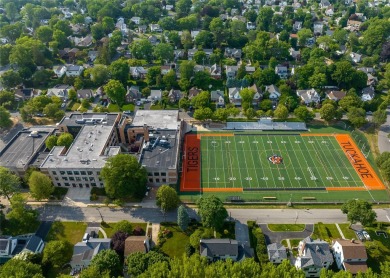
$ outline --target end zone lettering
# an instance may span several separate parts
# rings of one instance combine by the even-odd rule
[[[197,147],[188,147],[186,151],[187,160],[187,164],[186,171],[188,172],[195,171],[199,171],[199,148]]]
[[[366,163],[365,165],[365,160],[363,160],[360,156],[360,154],[354,147],[349,140],[348,142],[343,142],[341,143],[342,147],[348,156],[353,159],[352,163],[354,167],[358,172],[361,177],[361,178],[365,179],[366,178],[373,178],[373,176],[370,172],[370,169],[368,169]]]

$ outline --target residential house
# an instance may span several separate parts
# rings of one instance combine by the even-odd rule
[[[67,67],[64,65],[56,65],[58,66],[53,66],[53,71],[56,76],[56,77],[60,78],[61,77],[66,73]]]
[[[98,56],[99,52],[98,54],[98,51],[92,50],[90,51],[88,51],[88,57],[91,62],[94,62]]]
[[[303,27],[303,22],[299,21],[295,21],[293,25],[293,30],[297,32],[298,31],[302,29]]]
[[[225,66],[225,71],[227,79],[228,78],[235,78],[239,67],[237,66]]]
[[[349,272],[353,275],[355,275],[359,272],[364,273],[368,270],[367,263],[367,258],[368,258],[365,246],[362,242],[355,240],[341,239],[333,240],[333,244],[332,248],[335,259],[337,266],[340,270],[345,270]]]
[[[66,73],[65,71],[66,76],[71,77],[75,77],[80,76],[83,70],[84,70],[83,66],[75,65],[71,65],[67,66],[67,68]]]
[[[272,84],[273,85],[266,86],[265,88],[265,92],[268,93],[269,93],[269,99],[273,100],[275,100],[273,101],[278,100],[281,95],[281,93],[278,87],[277,86]]]
[[[210,68],[210,74],[212,78],[217,79],[221,79],[222,76],[221,67],[215,63],[216,64],[213,64]]]
[[[42,252],[44,248],[44,244],[43,240],[39,237],[33,234],[29,234],[25,235],[14,236],[0,235],[0,265],[6,262],[18,254],[25,251],[32,252],[37,254]]]
[[[110,249],[111,242],[110,238],[106,239],[100,238],[91,238],[86,241],[76,243],[73,249],[73,255],[71,260],[70,265],[73,270],[80,270],[89,266],[91,261],[97,254],[103,250]]]
[[[125,239],[124,255],[125,257],[131,254],[136,252],[147,253],[150,251],[150,242],[148,237],[146,236],[130,236]]]
[[[242,55],[242,51],[241,49],[231,48],[225,48],[224,57],[237,59],[237,60],[241,59]]]
[[[159,24],[150,24],[149,27],[151,32],[157,32],[159,33],[163,31]]]
[[[144,69],[146,68],[139,66],[135,66],[137,67],[130,67],[130,75],[134,78],[139,79],[143,79],[145,78],[147,73],[147,69]]]
[[[79,89],[81,90],[77,90],[77,97],[80,99],[85,99],[89,100],[90,98],[94,97],[94,94],[92,90],[90,89]]]
[[[351,58],[354,63],[360,63],[362,58],[362,55],[361,55],[357,53],[351,52],[350,55]]]
[[[287,79],[288,77],[288,70],[286,66],[281,65],[277,65],[276,67],[275,65],[275,74],[280,75],[278,76],[282,79]]]
[[[287,259],[287,253],[286,249],[282,244],[278,243],[274,243],[267,245],[267,250],[269,261],[276,264],[282,263],[283,260]]]
[[[175,103],[179,101],[182,97],[182,92],[179,90],[171,89],[168,94],[169,101],[172,103]]]
[[[314,88],[307,90],[297,90],[296,93],[298,97],[300,97],[302,103],[308,105],[312,103],[319,103],[320,101],[320,96]]]
[[[235,87],[233,88],[229,88],[228,91],[229,99],[230,103],[234,104],[236,106],[241,106],[241,102],[242,102],[240,93],[241,89],[242,88]]]
[[[15,90],[14,94],[17,101],[22,100],[22,101],[27,100],[34,97],[34,96],[39,94],[40,90],[35,90],[32,88],[19,88]]]
[[[161,89],[159,90],[151,90],[150,96],[148,98],[149,100],[154,101],[160,101],[162,98],[162,91]]]
[[[142,95],[140,91],[138,86],[134,86],[128,87],[127,85],[127,92],[125,97],[127,102],[134,102],[142,97]]]
[[[195,87],[193,87],[189,90],[188,95],[188,99],[190,99],[190,100],[194,97],[198,95],[202,90]]]
[[[374,99],[375,95],[375,91],[373,87],[372,86],[368,86],[370,87],[367,87],[362,90],[362,94],[361,97],[362,101],[372,101],[370,100]]]
[[[237,240],[227,239],[200,239],[200,256],[205,257],[210,261],[221,260],[231,259],[234,261],[236,261],[238,257],[238,244]]]
[[[296,269],[300,269],[305,272],[306,277],[319,277],[321,271],[323,267],[327,269],[332,265],[334,261],[329,245],[326,241],[320,240],[313,240],[310,236],[299,242],[298,248],[298,255],[295,262]]]
[[[141,20],[141,18],[139,17],[134,17],[130,18],[130,21],[137,25],[139,25]]]
[[[333,90],[331,91],[326,93],[327,97],[331,100],[338,101],[345,97],[346,96],[346,92],[344,91],[339,91]]]
[[[68,85],[60,84],[58,84],[52,88],[48,89],[47,94],[46,94],[48,97],[55,96],[59,97],[62,101],[67,101],[68,97],[68,93],[70,89],[73,89],[73,87]]]

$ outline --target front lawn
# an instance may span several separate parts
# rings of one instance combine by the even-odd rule
[[[278,232],[293,231],[300,232],[304,230],[306,225],[304,224],[268,224],[268,228],[272,231],[274,232]]]
[[[326,241],[330,243],[333,240],[331,239],[336,239],[341,238],[341,236],[337,229],[336,225],[334,224],[324,224],[320,222],[314,225],[314,231],[311,237],[314,239],[321,239]]]
[[[349,228],[350,224],[348,223],[341,223],[343,224],[339,224],[339,226],[346,239],[351,239],[355,238],[356,239],[357,237],[355,233],[352,229]]]

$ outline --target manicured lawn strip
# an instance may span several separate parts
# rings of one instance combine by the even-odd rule
[[[349,228],[350,224],[348,223],[342,223],[340,224],[339,225],[339,226],[344,235],[345,238],[348,239],[354,239],[352,238],[356,239],[357,237],[355,233],[352,229]]]
[[[185,252],[185,248],[187,244],[188,242],[189,244],[189,235],[182,231],[181,230],[176,224],[170,224],[166,223],[166,225],[160,227],[161,230],[167,229],[171,231],[172,232],[172,236],[165,241],[161,247],[161,251],[162,251],[170,257],[172,258],[175,257],[181,257]]]
[[[115,223],[111,223],[105,223],[100,226],[104,229],[104,230],[106,233],[108,238],[111,238],[114,233],[114,229]],[[145,232],[146,234],[146,231],[147,223],[131,223],[133,229],[134,229],[138,226],[142,228]],[[101,232],[99,232],[99,237],[103,238],[103,236]]]
[[[304,224],[268,224],[268,228],[272,231],[277,232],[294,231],[302,231],[304,230],[306,225]]]

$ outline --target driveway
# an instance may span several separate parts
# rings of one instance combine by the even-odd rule
[[[387,118],[386,122],[382,125],[380,127],[378,134],[378,145],[380,153],[386,152],[384,151],[390,152],[390,145],[389,138],[387,137],[390,132],[390,110],[389,108],[385,111],[387,111]]]
[[[239,222],[241,221],[236,221],[235,224],[235,232],[236,240],[240,242],[246,244],[244,245],[249,246],[250,244],[249,239],[248,226],[244,223]]]
[[[305,238],[309,236],[313,233],[314,229],[314,224],[306,224],[305,230],[301,232],[273,232],[269,230],[267,224],[259,224],[260,228],[261,228],[266,240],[267,245],[273,243],[279,243],[284,239],[300,239]]]

